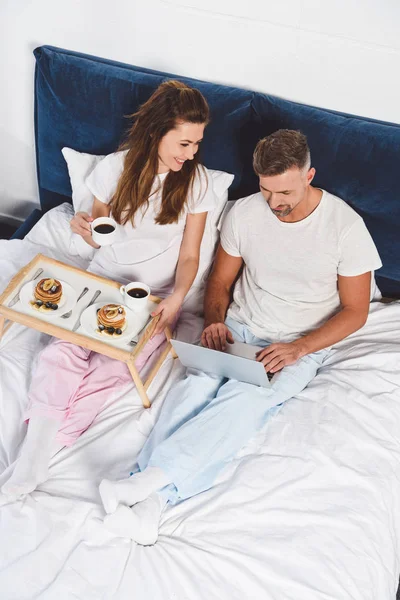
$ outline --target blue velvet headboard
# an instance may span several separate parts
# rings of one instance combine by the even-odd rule
[[[210,104],[212,120],[207,130],[202,147],[203,162],[207,167],[232,172],[236,176],[231,190],[233,200],[256,191],[257,181],[252,171],[252,152],[258,139],[281,127],[299,129],[307,135],[311,150],[313,166],[317,169],[316,184],[343,198],[362,215],[377,245],[384,267],[376,274],[383,295],[400,296],[400,204],[398,178],[400,163],[400,126],[311,107],[254,92],[163,73],[49,46],[41,46],[34,51],[36,61],[35,84],[35,125],[37,168],[41,207],[44,212],[70,198],[71,191],[67,168],[61,152],[63,146],[94,154],[106,154],[115,150],[129,122],[125,115],[133,113],[164,79],[174,77],[185,81],[201,90]]]

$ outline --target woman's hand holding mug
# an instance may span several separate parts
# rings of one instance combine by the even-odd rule
[[[70,225],[72,232],[84,238],[91,238],[91,223],[93,219],[88,213],[84,212],[77,212],[71,220]]]
[[[70,225],[72,232],[81,236],[88,244],[97,249],[103,246],[109,245],[115,242],[118,234],[117,228],[117,224],[111,217],[101,217],[94,219],[87,213],[83,212],[77,212],[71,221]]]

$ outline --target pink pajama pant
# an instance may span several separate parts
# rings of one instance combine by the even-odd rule
[[[40,354],[36,370],[33,374],[29,394],[29,403],[25,418],[27,420],[34,415],[41,415],[59,420],[60,425],[56,441],[70,447],[76,440],[91,424],[109,397],[118,387],[132,382],[132,377],[126,364],[122,362],[61,340],[55,339]],[[136,368],[140,371],[154,352],[165,340],[165,334],[161,333],[149,340],[136,360]]]

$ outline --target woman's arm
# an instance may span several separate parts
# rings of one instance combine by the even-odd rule
[[[188,215],[186,219],[186,224],[179,255],[176,272],[175,281],[174,292],[159,304],[157,308],[152,314],[152,317],[162,313],[154,335],[163,331],[166,325],[172,322],[176,314],[180,308],[196,276],[198,270],[200,253],[200,248],[206,222],[207,212]]]
[[[174,294],[183,301],[191,286],[196,276],[198,270],[200,253],[200,248],[205,228],[206,218],[208,213],[189,214],[187,215],[186,224],[179,255],[175,279]]]
[[[110,212],[110,208],[108,204],[103,203],[94,197],[91,214],[91,216],[84,212],[79,212],[75,214],[70,224],[72,232],[80,235],[91,247],[98,248],[100,247],[93,241],[91,233],[90,223],[97,218],[102,217],[109,216]]]

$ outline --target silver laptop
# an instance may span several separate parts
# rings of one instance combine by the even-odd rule
[[[176,340],[170,340],[181,362],[184,366],[197,369],[211,374],[244,382],[267,388],[271,387],[270,381],[262,363],[256,361],[256,353],[263,348],[239,342],[228,344],[225,352],[210,349]]]

